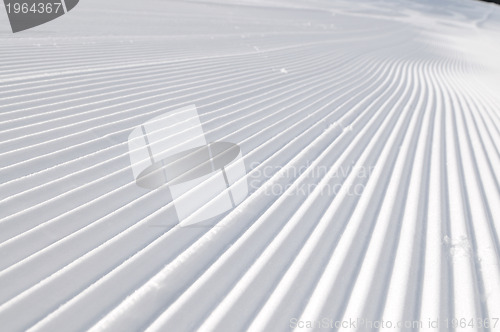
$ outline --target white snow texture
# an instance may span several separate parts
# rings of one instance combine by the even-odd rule
[[[500,65],[500,6],[473,0],[199,0],[82,0],[71,12],[51,22],[13,35],[2,7],[0,17],[0,331],[94,331],[238,332],[243,331],[500,331]],[[236,207],[200,223],[180,225],[168,184],[152,190],[136,185],[127,141],[132,131],[153,118],[195,104],[206,141],[238,144],[246,170],[229,182],[249,188]],[[203,206],[210,210],[212,199]]]

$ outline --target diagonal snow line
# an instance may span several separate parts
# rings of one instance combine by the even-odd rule
[[[34,124],[21,127],[12,128],[11,130],[4,131],[4,135],[11,131],[24,131],[28,128],[42,125],[43,124],[49,124],[53,122],[59,122],[63,120],[70,120],[75,117],[81,118],[85,114],[90,118],[79,122],[70,122],[70,125],[65,125],[57,127],[53,127],[44,131],[40,131],[29,134],[25,134],[20,137],[11,138],[5,141],[4,145],[17,141],[21,141],[41,134],[45,134],[53,131],[56,132],[63,129],[67,129],[72,126],[77,126],[82,124],[95,122],[95,118],[91,117],[92,113],[98,113],[94,110],[89,112],[85,112],[48,120]],[[163,86],[160,89],[152,90],[136,93],[133,95],[148,95],[154,92],[158,92],[183,87],[181,85],[165,88],[165,82],[161,82],[149,85],[143,85],[141,88],[143,89],[156,86]],[[241,77],[241,73],[253,73],[247,77],[251,77],[254,76],[258,78],[260,73],[255,73],[255,69],[241,72],[237,74],[227,75],[223,78],[228,82],[238,77]],[[220,78],[216,79],[213,77],[204,81],[200,79],[200,83],[206,83],[202,85],[202,87],[211,85],[216,82],[221,82]],[[101,95],[114,95],[120,92],[133,91],[138,89],[130,88],[128,89],[113,91]],[[108,114],[102,117],[103,119],[127,112],[131,110],[126,110]],[[195,87],[189,86],[193,84],[183,84],[188,86],[187,88],[176,90],[180,92],[195,90]],[[273,75],[269,75],[271,78],[267,81],[278,81],[278,77],[273,77]],[[111,101],[111,99],[93,102],[97,104]],[[23,149],[29,149],[36,145],[23,146]],[[71,100],[72,102],[80,99],[86,99],[86,97],[73,100]],[[154,97],[147,97],[148,99],[152,99]],[[171,92],[166,95],[173,94],[173,92]],[[9,138],[13,133],[9,133]],[[91,127],[90,130],[97,127]],[[248,80],[252,82],[256,80]],[[128,98],[131,96],[124,96]],[[116,107],[115,105],[110,108]],[[98,95],[94,95],[96,98]],[[155,95],[156,98],[159,95]],[[119,99],[123,97],[113,99]],[[19,149],[15,151],[21,151]]]
[[[355,205],[351,215],[334,250],[308,303],[301,315],[301,319],[314,319],[323,315],[328,312],[329,316],[340,319],[342,314],[341,308],[342,302],[332,303],[328,297],[335,285],[342,284],[350,289],[349,282],[342,282],[342,275],[346,274],[350,276],[355,273],[354,269],[359,265],[356,264],[348,265],[350,261],[356,262],[360,254],[366,250],[361,248],[352,252],[348,249],[358,241],[349,242],[353,237],[360,236],[360,240],[364,243],[365,237],[362,232],[371,232],[371,226],[361,228],[362,221],[366,219],[370,221],[378,216],[380,211],[380,201],[385,195],[388,179],[385,175],[393,169],[396,156],[399,149],[392,148],[400,145],[408,126],[419,118],[418,111],[408,115],[410,107],[406,107],[399,117],[392,121],[398,121],[395,125],[396,130],[386,137],[387,142],[377,148],[382,150],[374,173],[370,178],[358,202],[350,203]],[[334,201],[335,209],[331,218],[340,213],[339,207],[346,204],[346,200],[354,200],[348,197],[343,197],[343,199]],[[366,205],[370,203],[374,198],[378,204],[373,209],[365,209]],[[368,158],[373,151],[368,148],[363,152],[364,158]],[[341,293],[340,298],[347,296]]]
[[[467,253],[470,247],[470,237],[467,222],[468,208],[465,202],[464,191],[465,188],[464,183],[463,171],[458,163],[461,158],[458,143],[455,118],[453,111],[460,107],[451,91],[447,91],[445,112],[448,120],[445,124],[445,137],[447,148],[446,152],[447,164],[447,179],[449,200],[448,215],[450,230],[448,244],[456,248],[456,252],[450,252],[450,259],[452,263],[453,283],[453,291],[451,299],[453,306],[453,314],[458,317],[481,316],[477,310],[478,306],[477,299],[475,295],[477,284],[475,280],[474,265]],[[468,285],[473,286],[463,289],[464,285]]]
[[[99,126],[93,127],[73,134],[62,137],[56,138],[49,141],[44,142],[43,145],[53,141],[59,141],[63,139],[66,139],[73,136],[82,134],[84,132],[88,132],[94,130],[98,128],[103,128],[108,126],[111,124],[106,124]],[[113,124],[130,120],[139,117],[144,116],[144,114],[140,115],[137,115],[112,123]],[[159,104],[166,103],[163,99],[162,101],[148,104],[141,106],[142,108]],[[183,106],[183,102],[175,105],[170,105],[171,108]],[[227,94],[228,90],[211,96]],[[221,89],[221,87],[213,88],[214,89],[205,90],[205,92],[213,90]],[[100,117],[105,119],[106,117],[115,115],[116,113]],[[122,105],[118,104],[119,105],[114,105],[106,108],[115,107]],[[33,145],[30,147],[32,148],[41,144]],[[85,122],[92,121],[96,121],[94,120],[86,120]],[[129,101],[121,104],[126,104],[130,103]],[[144,99],[149,99],[154,97],[148,97]],[[148,113],[157,113],[157,111],[153,112]],[[158,98],[157,94],[154,98]],[[131,109],[138,109],[138,107]],[[254,81],[258,81],[255,78]],[[230,87],[230,84],[226,85]],[[232,89],[237,90],[238,88]],[[192,94],[193,96],[197,94]],[[191,95],[186,95],[186,97]],[[120,112],[116,112],[119,114]],[[133,128],[128,128],[131,129]],[[11,153],[13,152],[8,152]]]
[[[419,317],[423,321],[430,319],[442,319],[446,312],[446,303],[443,299],[436,300],[435,294],[445,294],[447,290],[441,284],[442,280],[447,280],[445,260],[442,244],[443,234],[445,234],[445,230],[443,226],[443,207],[444,195],[441,181],[443,172],[440,166],[444,164],[444,160],[443,141],[444,137],[441,130],[444,111],[443,110],[443,88],[438,84],[436,71],[434,70],[433,74],[436,103],[434,126],[432,134],[432,144],[430,154],[428,200],[428,205],[426,213],[425,236],[425,252],[423,273],[422,278],[421,309]]]
[[[171,268],[173,267],[169,267],[169,270],[173,269]],[[186,253],[186,255],[189,255],[189,253]]]
[[[145,113],[147,114],[145,115],[149,114],[153,115],[153,114],[158,112],[159,111],[154,111],[152,112]],[[127,127],[126,130],[131,130],[134,128],[132,127]],[[261,88],[257,88],[249,91],[257,91]],[[111,133],[111,134],[115,134],[119,132],[120,131],[116,132]],[[94,129],[97,127],[91,127],[93,128],[88,128],[90,129]],[[152,105],[159,104],[157,103],[153,103]],[[201,105],[204,106],[209,105],[211,104],[207,104],[205,105]],[[130,117],[126,119],[129,119],[134,117]],[[126,112],[130,111],[131,110],[126,110]],[[288,80],[291,81],[293,81],[293,79]],[[122,112],[118,112],[119,115]],[[175,105],[174,105],[170,107],[177,106]],[[180,105],[182,104],[178,104],[176,105]],[[208,115],[211,113],[207,113]],[[216,112],[211,112],[214,113]],[[212,104],[214,104],[213,102]],[[132,110],[134,110],[133,108]]]
[[[57,72],[51,75],[63,75],[79,73],[86,73],[98,70],[123,69],[133,68],[156,65],[162,65],[172,63],[182,63],[194,60],[207,60],[221,58],[232,58],[238,56],[245,56],[251,54],[255,54],[255,50],[250,52],[243,52],[226,55],[220,55],[196,57],[185,57],[181,59],[157,61],[148,61],[144,63],[121,65],[107,66],[95,66],[90,69],[77,69],[62,71]],[[305,43],[289,46],[269,48],[261,51],[264,52],[274,52],[294,49],[300,47],[324,43],[324,41],[319,42]],[[19,77],[15,79],[6,79],[0,80],[0,83],[4,83],[16,80],[23,80],[47,77],[47,74],[43,74],[43,70],[38,74],[34,74],[27,76]],[[4,75],[5,71],[3,71]]]
[[[81,63],[87,65],[89,62],[98,66],[113,63],[112,61],[107,59],[103,61],[101,55],[115,55],[122,59],[137,59],[138,54],[141,58],[145,56],[160,55],[164,55],[160,58],[165,58],[165,54],[170,57],[169,61],[164,63],[181,62],[185,57],[194,60],[198,59],[202,60],[208,57],[198,57],[206,52],[200,51],[196,52],[186,49],[165,52],[165,50],[158,47],[159,42],[172,40],[172,38],[167,38],[153,39],[141,36],[130,36],[135,45],[141,45],[140,50],[136,47],[131,49],[127,35],[116,40],[114,44],[105,44],[99,43],[95,47],[83,46],[69,49],[67,48],[55,47],[51,52],[44,48],[44,57],[33,57],[32,55],[26,56],[29,52],[19,54],[19,49],[13,54],[1,54],[5,60],[0,64],[0,68],[9,68],[8,70],[2,69],[1,73],[22,73],[26,71],[33,72],[32,68],[41,69],[45,71],[56,68],[65,68],[65,64]],[[313,45],[318,42],[284,44],[278,47],[275,45],[280,45],[279,38],[286,36],[300,36],[335,37],[335,41],[345,41],[347,36],[332,35],[331,33],[294,31],[295,32],[281,32],[264,34],[264,36],[278,37],[275,42],[272,48],[261,49],[265,52],[299,47],[302,45]],[[211,35],[197,35],[195,36],[175,36],[176,39],[182,38],[191,39],[201,42],[205,42],[213,40]],[[210,59],[220,57],[241,56],[252,54],[251,52],[228,53],[215,56],[209,56]],[[229,38],[241,38],[240,34],[229,34],[217,35],[216,41],[223,41]],[[263,37],[259,32],[248,36],[249,40],[254,40],[251,38]],[[64,50],[64,57],[58,60],[52,59],[59,54]],[[63,47],[67,47],[64,39],[61,39]],[[353,36],[352,40],[360,37],[358,36]],[[248,50],[248,47],[242,47],[242,49]],[[52,42],[52,40],[47,40],[46,43]],[[176,55],[180,58],[171,58]],[[124,39],[128,39],[124,45]],[[23,79],[11,79],[14,81]],[[193,54],[197,56],[192,59]],[[326,39],[322,37],[322,42]],[[10,86],[17,84],[7,84]],[[24,63],[24,67],[20,62]]]
[[[122,80],[116,80],[117,77],[137,78],[138,74],[143,74],[147,76],[158,76],[163,75],[170,70],[183,73],[187,67],[202,73],[203,69],[217,68],[218,67],[223,68],[229,63],[225,60],[211,61],[209,66],[206,61],[194,61],[182,65],[168,66],[151,66],[151,68],[132,68],[128,70],[104,70],[99,72],[80,75],[75,75],[53,79],[29,81],[22,84],[28,87],[8,90],[5,85],[2,88],[0,100],[5,100],[39,94],[43,94],[46,92],[52,92],[63,91],[72,88],[67,86],[69,82],[75,87],[91,85],[76,85],[75,83],[104,80],[102,82],[116,82]],[[248,58],[234,59],[230,64],[243,63],[248,61],[253,55],[249,55]],[[28,91],[37,89],[42,91],[30,93]],[[43,89],[38,85],[43,82]],[[7,114],[15,113],[18,111],[12,111]],[[54,88],[49,90],[46,88]],[[0,116],[4,116],[3,112]],[[161,69],[161,72],[157,72]],[[10,96],[6,95],[13,94]],[[158,73],[157,75],[153,74]]]
[[[332,246],[335,238],[333,235],[335,231],[332,227],[336,226],[331,215],[335,208],[332,204],[328,209],[318,223],[313,232],[302,247],[300,252],[285,273],[272,293],[255,318],[250,328],[258,330],[260,329],[271,330],[278,327],[278,322],[272,320],[272,316],[285,317],[293,317],[296,309],[291,309],[290,306],[284,306],[285,303],[297,303],[294,298],[299,297],[307,290],[299,287],[303,280],[310,285],[314,285],[315,281],[311,279],[318,268],[313,268],[315,259],[311,258],[314,252],[318,256],[323,250],[318,249],[322,246]],[[411,85],[407,85],[404,92],[405,98],[400,98],[397,103],[401,105],[405,102],[406,98],[415,98],[415,94],[408,96],[407,91]],[[410,99],[407,104],[413,104]],[[324,239],[328,235],[328,240]],[[283,313],[288,312],[289,314]]]
[[[152,78],[163,78],[165,85],[165,75],[169,75],[169,84],[176,84],[173,86],[183,86],[177,83],[184,82],[189,82],[193,84],[186,75],[186,69],[188,68],[192,71],[197,73],[197,77],[213,77],[213,73],[222,74],[232,71],[236,68],[240,71],[244,68],[254,67],[255,63],[254,59],[247,59],[244,61],[235,61],[228,65],[227,61],[218,63],[217,66],[209,66],[205,63],[197,67],[192,65],[178,66],[173,71],[179,74],[173,75],[170,71],[158,67],[148,71],[142,71],[142,75],[144,75],[148,78],[141,80],[137,80],[137,72],[132,77],[129,73],[128,79],[114,80],[103,80],[103,77],[99,75],[99,81],[95,83],[82,85],[75,85],[73,79],[71,88],[62,83],[57,85],[62,87],[56,89],[48,90],[46,85],[43,90],[35,93],[21,95],[17,94],[9,97],[0,97],[0,100],[17,99],[22,99],[24,100],[13,103],[0,106],[3,107],[8,107],[30,103],[39,102],[45,100],[56,99],[100,90],[98,89],[92,89],[80,90],[84,87],[107,85],[117,82],[127,81],[127,83],[112,86],[115,92],[129,91],[124,89],[118,90],[117,87],[132,85],[134,83],[140,84],[142,88],[146,87],[142,83],[147,83],[161,80],[157,79],[152,80]],[[35,119],[38,117],[48,115],[46,113],[40,114],[36,113],[32,115],[17,117],[14,119],[17,121],[29,119]],[[5,113],[9,114],[16,114],[37,109],[47,105],[43,104],[39,106],[29,108],[25,108]],[[69,90],[74,90],[80,88],[75,92],[55,95],[54,92]],[[50,93],[50,95],[44,98],[30,99],[24,99],[35,95],[46,95]],[[12,119],[0,122],[0,124],[15,122]],[[65,98],[63,103],[82,99],[69,99]],[[48,113],[48,114],[54,114],[62,111],[56,110]],[[113,75],[113,78],[117,76],[125,76],[126,74]],[[51,103],[51,105],[62,104],[63,102]],[[94,94],[86,97],[89,98],[94,97]],[[52,118],[55,120],[60,118]],[[300,59],[300,56],[295,59]],[[279,62],[279,59],[274,60]],[[187,83],[182,84],[187,85]]]
[[[239,121],[243,120],[244,121],[246,116],[242,117],[234,121]],[[274,105],[270,105],[265,108],[269,108],[273,106]],[[125,169],[121,169],[124,170],[128,169],[128,168],[127,166]],[[307,90],[311,90],[314,88],[310,88]],[[235,111],[237,112],[241,112],[241,110],[237,110],[239,111]],[[121,145],[125,144],[126,146],[126,143],[121,143]],[[128,154],[125,154],[122,156],[126,156]],[[231,125],[231,123],[230,123],[226,125]],[[167,137],[166,137],[165,140],[169,138]],[[260,111],[266,110],[264,109]],[[259,120],[262,121],[262,120],[263,119]],[[218,111],[220,111],[219,109]],[[265,120],[265,117],[264,118]]]
[[[325,176],[320,185],[317,186],[311,196],[307,197],[306,202],[300,206],[284,227],[282,231],[274,238],[275,245],[269,245],[265,251],[270,253],[264,253],[258,258],[257,262],[262,259],[262,263],[259,264],[255,263],[250,267],[247,273],[250,277],[243,284],[240,280],[223,301],[216,309],[216,313],[212,313],[208,321],[203,324],[203,328],[208,330],[222,328],[216,326],[216,322],[225,316],[234,321],[228,324],[234,326],[238,321],[242,321],[246,320],[240,317],[241,313],[232,312],[236,301],[246,292],[251,289],[246,283],[255,282],[253,279],[263,275],[259,274],[259,269],[264,267],[268,260],[272,259],[271,252],[277,251],[280,246],[287,242],[281,237],[286,237],[292,231],[292,227],[296,227],[298,222],[307,216],[309,220],[311,217],[311,212],[306,212],[311,209],[311,204],[305,204],[308,202],[314,202],[317,206],[318,195],[321,195],[321,189],[330,180],[328,176]],[[175,315],[177,311],[181,309],[181,306],[187,306],[186,301],[177,300],[174,305],[164,312],[158,322],[154,323],[155,328],[161,328],[159,324],[164,324],[168,321],[170,325],[175,322],[179,323],[179,319],[172,319],[172,315]],[[199,285],[192,285],[192,292],[185,294],[190,297],[184,300],[192,300],[198,290]],[[360,137],[368,137],[369,135],[364,132],[368,126],[360,126],[364,130],[360,133]],[[338,171],[339,161],[329,171],[334,173]],[[221,260],[224,256],[224,254],[216,263],[219,268],[225,262]],[[231,249],[232,255],[236,252],[235,244]],[[192,303],[189,305],[192,311],[196,304]],[[357,128],[361,125],[357,123],[352,125]],[[249,240],[243,236],[238,240]],[[360,142],[356,142],[355,146],[361,146]],[[346,155],[341,155],[340,160],[344,159]],[[202,277],[209,277],[207,272]],[[249,299],[243,300],[248,304]],[[262,281],[258,283],[262,286]],[[389,94],[389,91],[384,92]],[[299,235],[293,238],[296,239]]]
[[[65,108],[66,109],[73,109],[79,107],[88,106],[124,99],[128,100],[132,97],[137,97],[146,94],[150,94],[166,90],[167,88],[163,86],[163,87],[147,91],[148,92],[139,92],[106,99],[102,101],[96,101]],[[109,106],[101,107],[95,110],[87,111],[88,113],[92,113],[103,110],[134,103],[146,101],[150,99],[158,98],[160,96],[166,96],[172,94],[171,92],[169,93],[164,93],[156,94],[152,96],[139,98]],[[54,121],[59,121],[63,119],[70,118],[77,116],[81,116],[82,112],[77,114],[65,116],[52,120],[43,121],[35,124],[18,127],[2,131],[5,136],[10,132],[15,131],[24,130],[33,126],[37,126]],[[64,128],[80,125],[84,123],[100,120],[103,120],[109,117],[136,109],[138,107],[105,115],[78,122],[72,123],[68,126],[64,126]],[[46,133],[60,129],[57,127],[46,130],[25,135],[4,141],[7,143],[39,134]],[[256,78],[240,81],[238,83],[253,82],[258,81],[260,78],[258,72],[247,76]],[[204,92],[215,90],[230,86],[232,84],[227,84],[210,89],[202,90]],[[270,80],[277,80],[275,73],[269,73]],[[189,89],[181,89],[177,92],[183,92],[186,90],[193,90],[193,88]],[[145,104],[144,107],[161,103],[157,102],[152,104]],[[198,87],[198,90],[210,84],[205,84]],[[197,93],[184,95],[186,97],[197,94]],[[44,107],[55,105],[56,104],[46,104]],[[26,149],[37,145],[22,147]],[[76,101],[87,98],[79,98],[74,100]],[[227,80],[228,82],[235,81],[235,79]],[[66,137],[56,138],[58,139],[62,139]],[[265,79],[263,82],[267,82]],[[94,97],[98,97],[95,94]]]
[[[236,105],[235,103],[234,105]],[[227,108],[226,106],[225,108]],[[266,92],[266,94],[267,94],[267,93]],[[237,104],[238,104],[238,103],[237,102]],[[218,111],[219,111],[219,110],[218,109]]]
[[[500,300],[493,296],[500,291],[498,208],[500,201],[500,112],[500,101],[487,84],[497,87],[498,66],[492,62],[497,47],[480,44],[498,38],[500,25],[476,25],[490,10],[492,20],[500,13],[478,2],[459,5],[447,0],[436,1],[432,6],[389,0],[380,7],[368,2],[284,1],[240,0],[236,4],[226,0],[167,4],[157,2],[153,11],[130,1],[121,1],[121,10],[112,10],[117,0],[80,13],[83,19],[106,19],[116,36],[94,35],[91,25],[83,37],[73,25],[60,21],[66,37],[28,34],[2,39],[0,75],[9,82],[1,85],[0,97],[2,129],[22,128],[0,134],[1,164],[11,166],[1,170],[0,193],[0,238],[7,241],[0,245],[0,285],[0,318],[2,329],[18,331],[100,330],[237,331],[293,331],[292,317],[341,320],[353,316],[376,320],[404,321],[495,316]],[[92,111],[106,104],[88,104],[87,94],[101,101],[121,94],[127,95],[108,104],[158,95],[141,103],[150,103],[167,98],[172,109],[196,98],[212,135],[241,143],[249,173],[237,182],[241,185],[259,176],[248,198],[234,210],[209,222],[212,228],[172,226],[175,209],[165,190],[138,192],[131,178],[124,140],[129,129],[166,110],[160,102],[147,109],[134,109],[139,103]],[[363,192],[352,196],[347,192],[322,195],[322,189],[336,183],[346,188],[362,184]],[[161,72],[166,74],[165,83],[186,90],[174,95],[171,88],[138,95],[132,93],[161,87]],[[275,186],[287,188],[287,195],[308,184],[310,188],[291,196],[269,195],[266,190]],[[247,81],[259,73],[267,81],[271,64],[278,79],[258,85]],[[313,169],[323,167],[342,176],[328,181],[328,175],[315,176]],[[355,168],[376,166],[367,177],[357,177]],[[119,15],[147,24],[127,27]],[[243,56],[203,58],[253,50],[257,52]],[[152,66],[139,65],[170,59],[154,73]],[[258,52],[265,49],[292,46],[304,45],[279,52]],[[154,25],[163,36],[146,36]],[[226,82],[210,80],[210,73],[221,75]],[[304,166],[305,175],[286,172]],[[171,62],[177,58],[197,58],[190,62]],[[136,65],[122,71],[106,67]],[[172,28],[179,36],[163,38]],[[138,90],[128,89],[135,76]],[[274,166],[272,173],[260,176],[260,172]],[[215,89],[207,92],[188,89],[205,84],[200,90]],[[442,328],[421,328],[425,331],[441,332]],[[495,330],[475,326],[470,331]],[[40,78],[34,81],[21,80],[31,76]]]
[[[211,73],[213,67],[207,65],[206,61],[203,62],[199,62],[199,66],[194,66],[197,62],[191,62],[187,63],[182,66],[177,65],[173,67],[175,71],[184,74],[176,76],[182,78],[187,81],[185,68],[197,73],[197,75],[204,72],[209,68]],[[150,77],[165,75],[167,73],[172,74],[166,70],[173,70],[169,67],[165,68],[156,66],[149,73],[156,73],[153,75],[147,75],[148,80],[144,80],[144,83],[148,81]],[[235,59],[231,62],[232,65],[246,63],[250,65],[255,64],[255,53],[245,58]],[[48,104],[43,104],[40,106],[28,108],[7,112],[2,112],[2,116],[9,114],[15,114],[32,110],[46,106]],[[215,68],[228,68],[227,60],[224,61],[220,60]],[[306,57],[310,59],[310,55],[305,54],[299,57],[297,53],[293,60],[295,61],[306,58]],[[47,94],[49,92],[53,92],[56,90],[47,90],[45,85],[44,87],[44,91],[39,93]],[[58,113],[67,109],[50,111],[48,114]],[[281,57],[274,57],[273,60],[278,63],[282,60]],[[141,74],[144,75],[148,74],[148,71],[141,70]],[[1,106],[3,107],[10,106],[14,104],[6,104]],[[61,104],[61,102],[53,103],[51,105]],[[23,95],[17,95],[14,97],[18,98]],[[51,99],[55,96],[47,97],[47,99]],[[178,81],[172,81],[172,83],[176,83]],[[29,101],[25,101],[21,103],[31,102]],[[102,79],[99,72],[99,78]],[[72,80],[72,85],[74,84],[74,80]],[[162,72],[158,70],[162,68]],[[45,99],[37,99],[39,101]],[[139,84],[141,81],[137,81]]]
[[[499,201],[500,191],[500,172],[492,166],[500,161],[500,155],[493,150],[496,146],[491,137],[490,128],[486,127],[487,123],[482,115],[482,111],[484,107],[477,103],[475,99],[470,99],[468,102],[470,112],[469,119],[473,119],[466,122],[469,123],[473,123],[476,135],[475,142],[480,142],[481,150],[477,150],[479,155],[480,162],[478,166],[484,169],[487,164],[489,169],[479,172],[488,179],[482,181],[482,185],[489,187],[488,194],[486,198]],[[492,201],[489,205],[490,208],[496,208],[496,204]],[[497,215],[497,213],[492,213],[492,215]],[[477,100],[481,99],[478,95]]]
[[[347,319],[355,317],[362,317],[371,318],[374,310],[379,310],[379,303],[366,300],[372,296],[379,299],[379,296],[374,296],[373,292],[382,292],[384,288],[381,284],[385,279],[381,276],[377,278],[372,277],[380,273],[378,270],[391,263],[385,261],[384,257],[390,257],[390,247],[391,239],[398,239],[398,226],[394,221],[400,219],[405,211],[403,203],[416,199],[408,192],[410,188],[418,188],[419,182],[410,185],[410,181],[415,182],[415,173],[411,173],[411,166],[414,161],[423,159],[420,155],[424,146],[421,140],[417,148],[417,138],[428,138],[425,134],[426,124],[433,103],[429,102],[425,105],[424,103],[432,94],[432,90],[423,85],[422,68],[414,74],[414,85],[418,86],[419,92],[412,95],[418,97],[418,103],[415,108],[415,112],[420,116],[414,118],[407,133],[404,137],[400,150],[394,165],[394,172],[387,186],[387,191],[381,204],[376,223],[369,235],[369,243],[366,249],[357,275],[351,276],[356,279],[352,286],[352,291],[349,295],[342,319]],[[424,68],[432,69],[434,63],[430,61]],[[419,193],[415,189],[412,193]],[[404,184],[398,187],[397,183]],[[421,111],[425,106],[425,111]]]
[[[188,67],[193,65],[197,66],[193,68],[203,68],[208,62],[204,60],[192,60],[179,63],[166,63],[161,65],[155,64],[150,65],[146,65],[142,67],[131,67],[127,69],[127,72],[148,73],[148,69],[144,67],[174,69],[172,68],[177,68]],[[92,72],[85,74],[78,74],[70,75],[66,77],[59,77],[57,78],[38,80],[34,82],[41,83],[46,83],[48,82],[65,80],[69,78],[76,79],[83,77],[87,77],[98,76],[103,75],[101,71],[93,73]],[[18,92],[26,90],[24,89],[12,89],[10,90],[4,89],[11,86],[26,85],[33,85],[33,81],[30,80],[25,82],[14,85],[3,85],[2,93],[11,92]],[[251,58],[259,53],[249,53],[242,56],[231,60],[234,61],[246,59]],[[227,63],[227,59],[214,59],[209,63]],[[118,73],[124,70],[116,70],[104,68],[103,67],[102,71],[107,72],[113,71]],[[44,84],[44,87],[47,87],[60,85],[63,83],[55,83],[51,84]],[[145,51],[139,51],[139,54]],[[304,50],[308,50],[305,47]],[[124,50],[120,50],[121,53]]]
[[[467,204],[470,214],[467,219],[472,245],[472,250],[477,255],[471,257],[476,261],[475,267],[480,294],[484,294],[485,299],[479,299],[480,309],[484,316],[493,317],[497,314],[500,307],[500,298],[490,295],[497,294],[500,290],[500,274],[498,269],[499,263],[498,251],[499,245],[494,226],[491,224],[492,214],[488,206],[494,207],[500,204],[499,192],[495,190],[490,195],[486,195],[484,184],[489,182],[483,181],[482,176],[488,174],[487,170],[479,170],[476,151],[481,149],[474,149],[472,145],[477,141],[469,130],[466,124],[471,122],[465,122],[465,117],[471,110],[471,99],[466,94],[462,95],[458,94],[461,86],[453,77],[450,81],[456,85],[452,92],[460,103],[461,106],[456,113],[456,120],[457,128],[460,132],[459,138],[460,150],[464,152],[464,156],[462,160],[464,183],[467,194]],[[490,197],[496,193],[496,201],[492,205],[488,204],[487,196]],[[479,165],[485,165],[484,161]]]
[[[389,270],[390,279],[386,281],[389,285],[386,289],[387,293],[382,318],[392,321],[404,321],[407,317],[407,313],[415,310],[417,304],[415,300],[409,303],[408,298],[418,300],[418,296],[409,296],[417,289],[416,281],[419,276],[412,263],[420,261],[418,246],[424,239],[424,235],[418,237],[414,234],[425,234],[424,221],[427,202],[423,197],[428,190],[429,182],[430,145],[432,140],[432,129],[437,100],[434,94],[433,85],[425,82],[431,82],[434,64],[425,71],[419,72],[420,80],[423,84],[426,94],[431,95],[431,101],[426,104],[421,104],[418,108],[421,115],[419,127],[412,135],[406,138],[414,140],[415,158],[417,165],[410,172],[408,176],[408,189],[401,213],[401,220],[407,220],[400,225],[398,234],[394,249],[396,254]],[[406,259],[405,254],[413,258],[410,260]],[[409,157],[407,162],[413,162]],[[421,232],[415,232],[418,228]],[[414,314],[418,317],[418,312]]]
[[[78,172],[80,172],[88,170],[92,168],[94,168],[99,165],[95,165],[88,169],[85,169]],[[51,183],[58,182],[64,178],[64,177],[63,177],[53,181]],[[66,176],[65,177],[72,176],[76,174],[77,173],[73,173]],[[44,183],[43,185],[38,187],[39,188],[48,184],[50,183]],[[111,161],[112,160],[108,160],[102,163],[101,164]],[[4,186],[11,183],[9,182],[10,183],[5,183],[5,184],[0,186]],[[15,196],[12,196],[7,199],[10,200]],[[110,148],[108,148],[101,152],[104,152]],[[58,167],[62,164],[60,164],[55,167]],[[120,156],[126,156],[126,154],[122,155]],[[47,171],[48,170],[45,170],[40,173]],[[18,194],[15,195],[18,195],[22,193],[22,192]],[[237,104],[233,104],[233,106],[235,105]],[[115,146],[111,147],[111,148],[115,148],[113,147]],[[167,138],[164,139],[168,139],[168,136]],[[244,118],[245,117],[241,118],[244,119]],[[30,189],[31,190],[35,188]],[[217,119],[219,119],[218,117]]]
[[[144,116],[149,114],[152,116],[160,111],[166,112],[165,108],[162,108],[146,113],[134,115],[130,117],[109,123],[100,126],[96,126],[68,135],[59,138],[55,138],[47,141],[24,148],[9,152],[8,154],[16,153],[26,149],[31,149],[37,146],[43,146],[48,143],[61,141],[70,137],[80,135],[83,133],[92,132],[93,130],[100,129],[138,118],[144,118]],[[88,144],[94,141],[102,140],[104,138],[100,137],[70,147],[61,149],[55,152],[51,152],[50,154],[55,154],[63,150],[73,149],[79,145]],[[3,170],[17,166],[21,163],[25,163],[39,159],[47,155],[42,155],[40,156],[32,157],[31,159],[25,160],[17,164],[12,164],[3,168]],[[223,91],[211,96],[221,96],[231,91],[245,90],[243,87],[232,88],[232,89]],[[163,100],[132,109],[135,110],[142,108],[167,103]],[[106,135],[108,136],[122,132],[132,131],[133,127],[127,127],[126,129],[122,129],[116,132],[111,133]],[[185,101],[184,103],[178,103],[173,105],[169,105],[169,110],[185,105]],[[253,91],[263,90],[256,82]],[[227,84],[226,86],[210,89],[213,90],[220,90],[225,87],[233,86],[235,85]],[[200,106],[207,106],[217,104],[220,100],[207,104],[203,104]],[[115,116],[117,114],[110,114],[102,117]],[[196,102],[205,98],[194,99]],[[259,76],[257,76],[253,81],[257,81]],[[83,122],[95,121],[91,119]],[[205,114],[210,116],[210,113]],[[275,80],[274,78],[269,80]],[[280,82],[276,82],[277,85]]]

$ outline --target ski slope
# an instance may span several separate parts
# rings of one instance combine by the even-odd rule
[[[162,1],[158,0],[85,0],[64,17],[20,34],[12,34],[3,9],[0,16],[0,331],[298,331],[323,330],[316,323],[323,320],[389,322],[395,326],[342,325],[334,331],[500,331],[500,282],[500,6],[469,0],[406,1],[246,0]],[[235,209],[204,222],[184,227],[179,224],[167,185],[151,191],[135,184],[127,141],[134,128],[158,116],[189,105],[196,105],[207,142],[224,141],[239,144],[247,174],[237,181],[248,184],[249,194]],[[452,326],[452,319],[465,320],[467,325]],[[440,327],[428,324],[440,319]],[[396,327],[397,322],[413,325]]]

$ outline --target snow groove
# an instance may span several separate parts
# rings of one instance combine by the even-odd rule
[[[344,323],[353,320],[419,323],[410,327],[336,326],[334,331],[500,331],[500,322],[490,328],[478,326],[477,319],[500,319],[500,99],[486,85],[500,83],[500,68],[486,53],[500,49],[480,42],[500,38],[500,31],[488,23],[500,14],[499,8],[478,3],[461,6],[450,0],[410,4],[401,0],[387,0],[382,7],[370,1],[271,1],[243,0],[167,1],[107,1],[89,0],[71,15],[79,20],[73,28],[66,19],[53,24],[65,34],[46,38],[34,30],[18,38],[2,34],[0,74],[0,322],[2,331],[316,331],[323,318]],[[168,188],[147,191],[137,186],[131,172],[127,139],[132,129],[152,118],[190,104],[196,104],[207,140],[234,142],[242,148],[247,174],[236,182],[249,184],[249,195],[236,209],[199,225],[179,227]],[[81,20],[112,20],[105,35],[94,27],[82,34]],[[444,322],[454,318],[475,319],[475,325],[451,327]],[[429,321],[441,319],[441,327],[429,326]],[[120,15],[135,23],[135,31]],[[159,7],[146,12],[145,5]]]

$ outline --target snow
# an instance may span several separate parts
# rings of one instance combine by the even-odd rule
[[[63,17],[27,31],[12,35],[4,10],[0,10],[0,237],[0,331],[15,331],[305,331],[322,319],[335,322],[422,322],[421,331],[500,331],[500,292],[500,42],[500,6],[471,0],[367,0],[351,1],[303,0],[107,1],[85,0]],[[131,133],[148,121],[194,104],[207,142],[229,142],[239,145],[247,173],[231,186],[248,186],[249,193],[235,209],[198,223],[196,212],[180,225],[168,184],[152,190],[136,185],[128,142]],[[386,326],[378,328],[345,325],[332,330],[408,331],[417,329]],[[455,318],[475,322],[454,328],[445,322]],[[428,324],[440,319],[440,327]],[[216,197],[204,207],[213,207]]]

